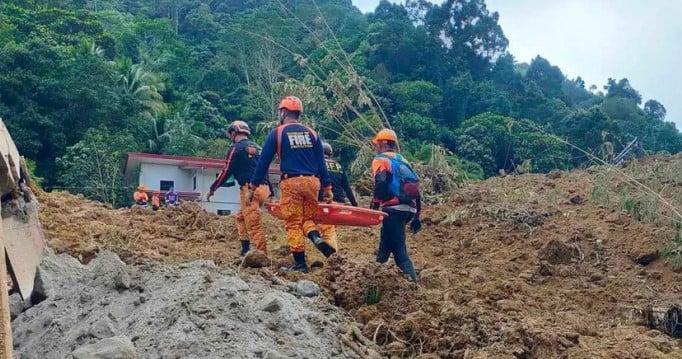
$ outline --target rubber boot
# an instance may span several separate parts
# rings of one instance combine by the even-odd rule
[[[408,276],[410,281],[416,283],[417,283],[417,277],[412,261],[408,259],[408,260],[404,261],[400,263],[396,263],[403,273]]]
[[[323,240],[320,235],[319,231],[310,231],[307,236],[313,242],[317,249],[326,257],[330,256],[336,252],[336,250]]]
[[[246,254],[250,249],[250,241],[248,240],[241,240],[241,247],[240,256],[242,257],[246,255]]]
[[[293,266],[286,268],[282,268],[281,271],[286,272],[296,272],[308,273],[309,271],[305,258],[305,252],[295,252],[291,254],[293,255],[294,262]]]

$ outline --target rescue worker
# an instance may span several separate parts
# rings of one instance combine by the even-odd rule
[[[256,143],[250,140],[251,130],[246,122],[237,119],[228,127],[227,133],[233,143],[227,152],[226,163],[219,175],[210,187],[210,191],[207,195],[207,201],[215,194],[219,187],[224,186],[227,180],[233,175],[240,187],[240,209],[236,216],[236,222],[238,234],[241,240],[241,247],[240,256],[244,256],[251,248],[251,243],[260,251],[267,253],[267,244],[262,225],[260,208],[270,195],[269,182],[265,182],[255,188],[251,196],[249,192],[249,182],[253,174],[260,155],[260,148]]]
[[[151,199],[153,212],[154,211],[156,211],[160,208],[161,204],[160,196],[160,192],[156,191],[157,192],[154,192]]]
[[[291,96],[283,98],[278,107],[279,126],[270,132],[265,141],[262,154],[251,182],[251,188],[256,188],[262,184],[275,154],[279,155],[281,172],[280,193],[281,213],[284,218],[289,247],[294,261],[294,265],[283,270],[309,272],[305,257],[305,237],[309,238],[325,256],[330,256],[335,250],[322,239],[314,221],[318,205],[318,193],[322,184],[324,201],[331,202],[333,196],[331,182],[324,158],[322,144],[316,132],[299,122],[302,111],[302,104],[299,98]]]
[[[375,185],[373,200],[371,205],[372,209],[380,209],[389,215],[383,220],[379,247],[377,253],[376,261],[380,263],[386,263],[392,253],[395,263],[411,281],[416,282],[417,278],[413,264],[407,251],[405,229],[406,225],[411,222],[411,230],[415,233],[421,229],[420,215],[421,207],[421,196],[419,192],[418,178],[408,163],[398,152],[398,141],[396,133],[389,129],[382,129],[372,141],[375,149],[376,155],[372,163],[372,172],[374,177]]]
[[[133,198],[136,205],[142,208],[146,208],[148,204],[149,198],[146,192],[146,188],[144,185],[140,185],[139,187],[138,185],[137,191],[133,193]]]
[[[341,204],[345,204],[347,198],[351,205],[357,207],[357,202],[348,180],[347,176],[340,163],[333,159],[333,147],[327,142],[323,141],[322,144],[327,169],[332,182],[333,201]],[[338,245],[335,225],[321,224],[317,227],[324,241],[328,244],[336,251],[338,251]],[[323,201],[323,192],[321,189],[319,195],[319,200]]]
[[[179,197],[178,193],[174,191],[174,187],[170,187],[169,191],[165,194],[165,198],[164,199],[166,206],[175,206],[179,205]]]

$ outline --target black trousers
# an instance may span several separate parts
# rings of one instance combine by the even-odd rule
[[[406,211],[384,210],[388,215],[383,221],[381,231],[381,236],[376,261],[380,263],[386,263],[392,253],[396,264],[405,274],[409,276],[411,280],[416,282],[416,273],[412,262],[407,251],[406,242],[406,233],[405,235],[406,225],[413,219],[414,214]]]

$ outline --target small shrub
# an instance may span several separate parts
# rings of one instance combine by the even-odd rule
[[[604,206],[609,206],[611,201],[611,190],[608,182],[605,176],[600,174],[598,175],[593,184],[590,193],[590,198],[592,202],[597,203]]]
[[[682,269],[682,223],[677,223],[674,237],[671,242],[663,247],[663,256],[667,258],[667,259],[675,270]]]
[[[365,303],[368,305],[373,305],[378,303],[381,301],[382,295],[381,291],[379,287],[376,283],[369,283],[366,285],[365,292]]]
[[[625,195],[621,196],[621,202],[622,208],[639,221],[655,221],[660,215],[658,199],[654,196],[646,193],[641,194],[637,194],[633,196],[629,195]]]

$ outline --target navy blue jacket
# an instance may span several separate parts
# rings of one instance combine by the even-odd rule
[[[235,179],[240,186],[248,184],[250,179],[254,172],[260,156],[260,149],[256,143],[248,139],[244,139],[232,145],[228,151],[226,159],[226,164],[210,188],[214,192],[225,183],[230,176],[234,176]]]
[[[351,188],[346,174],[342,167],[338,162],[331,158],[327,158],[326,163],[327,167],[332,183],[333,202],[345,203],[347,198],[353,206],[359,206]],[[323,190],[321,187],[318,200],[323,200]]]
[[[321,141],[315,131],[299,123],[291,123],[280,126],[269,133],[263,146],[261,156],[250,184],[257,186],[262,184],[266,176],[271,162],[277,153],[280,158],[280,169],[283,175],[295,176],[300,175],[317,176],[320,180],[323,187],[331,186],[331,180],[327,168],[323,152]]]

